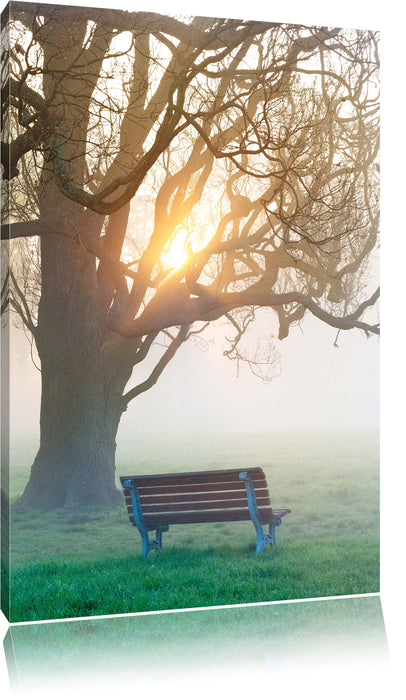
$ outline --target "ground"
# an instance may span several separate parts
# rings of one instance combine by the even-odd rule
[[[266,470],[273,506],[292,509],[276,532],[277,548],[267,547],[263,555],[255,555],[255,532],[251,523],[172,526],[163,536],[164,548],[142,560],[139,533],[129,523],[124,504],[109,508],[94,508],[83,514],[69,515],[61,512],[13,514],[11,528],[12,573],[11,578],[11,621],[33,620],[242,603],[379,592],[379,448],[377,434],[355,434],[223,436],[204,440],[146,440],[121,446],[118,451],[118,475],[199,469],[261,466]],[[13,499],[21,492],[28,475],[25,464],[29,447],[20,444],[20,453],[13,451],[12,492]]]

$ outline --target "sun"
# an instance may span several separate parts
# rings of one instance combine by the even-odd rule
[[[188,257],[186,241],[187,233],[185,232],[179,232],[173,239],[166,250],[163,251],[161,259],[166,269],[179,270],[185,263]]]

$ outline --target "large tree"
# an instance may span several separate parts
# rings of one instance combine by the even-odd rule
[[[73,507],[91,502],[108,503],[115,497],[115,441],[120,419],[129,402],[154,385],[181,345],[211,322],[224,316],[232,328],[228,356],[256,364],[267,357],[247,357],[243,349],[243,336],[262,306],[274,311],[280,340],[308,313],[339,330],[361,329],[366,335],[380,331],[367,315],[380,293],[369,288],[368,261],[376,246],[378,227],[378,120],[377,37],[371,32],[219,19],[166,17],[157,14],[12,2],[3,14],[2,29],[9,42],[9,61],[2,75],[3,175],[7,182],[3,204],[9,215],[1,236],[10,240],[12,266],[7,280],[10,304],[33,335],[41,365],[42,383],[39,448],[21,503],[33,507]],[[163,345],[159,362],[140,384],[130,385],[134,366],[146,361],[155,344]]]

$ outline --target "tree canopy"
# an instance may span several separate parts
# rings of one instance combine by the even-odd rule
[[[287,336],[292,325],[300,322],[307,312],[338,330],[362,329],[367,335],[379,333],[379,327],[368,315],[380,292],[371,288],[368,268],[378,240],[379,130],[378,36],[373,32],[213,18],[164,16],[151,13],[11,2],[1,24],[9,42],[9,62],[2,75],[3,171],[8,184],[2,201],[10,219],[2,227],[2,237],[21,240],[31,264],[17,263],[9,278],[10,300],[35,338],[43,369],[57,336],[65,339],[65,366],[89,366],[90,359],[100,367],[126,355],[125,387],[133,366],[145,359],[154,341],[166,339],[161,358],[146,381],[122,392],[120,407],[154,384],[182,343],[217,318],[226,317],[233,330],[227,356],[262,363],[262,355],[247,358],[242,341],[259,308],[273,309],[279,340]]]

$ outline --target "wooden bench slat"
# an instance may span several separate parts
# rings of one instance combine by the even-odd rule
[[[223,470],[196,472],[182,472],[171,474],[140,475],[134,476],[120,477],[122,483],[127,479],[133,479],[138,488],[147,487],[164,486],[168,486],[200,484],[214,484],[219,482],[230,483],[241,483],[239,479],[239,473],[243,470],[239,469]],[[254,483],[265,480],[265,476],[262,468],[254,468],[256,469],[246,470],[250,475]]]
[[[261,507],[259,511],[264,523],[268,523],[271,520],[278,520],[287,514],[291,513],[291,509],[279,509],[267,508]],[[160,513],[155,515],[150,514],[145,517],[145,521],[147,525],[160,525],[165,523],[170,524],[169,519],[165,520],[165,514]],[[229,510],[229,517],[227,517],[227,511],[223,510],[218,512],[217,515],[225,516],[220,518],[220,520],[230,520],[241,519],[241,512],[248,512],[248,510]],[[189,519],[184,522],[216,522],[212,519],[216,516],[215,510],[207,513],[209,519],[207,519],[203,513],[190,512],[190,516],[200,517],[200,520]],[[135,525],[132,506],[127,507],[129,518],[131,523]],[[171,513],[171,518],[176,516],[176,513],[181,517],[186,516],[188,513],[181,513],[177,512]],[[251,519],[248,513],[248,517],[242,519]],[[171,524],[175,524],[174,520]]]
[[[216,501],[193,502],[183,503],[160,504],[147,505],[143,504],[142,509],[144,514],[149,513],[160,513],[182,511],[188,511],[207,510],[241,508],[248,508],[247,498],[243,499],[239,499]],[[270,506],[270,498],[257,498],[257,506]],[[132,512],[132,506],[128,506],[128,510]]]
[[[264,471],[262,467],[252,467],[245,469],[238,467],[237,468],[212,470],[212,469],[198,471],[182,472],[182,471],[170,473],[142,474],[137,474],[133,476],[120,476],[121,481],[128,479],[143,479],[160,481],[164,478],[179,478],[177,477],[189,478],[212,477],[218,475],[226,475],[230,476],[237,475],[242,471],[248,471],[253,478],[258,474],[264,475]]]
[[[246,496],[246,490],[244,485],[244,489],[229,491],[201,492],[193,492],[167,495],[165,489],[165,494],[159,494],[155,495],[151,494],[144,495],[140,495],[140,499],[143,506],[155,504],[167,504],[206,501],[218,501],[226,499],[231,500],[241,498]],[[269,498],[268,488],[255,489],[257,498]],[[131,495],[126,495],[125,501],[127,506],[132,504]]]
[[[208,484],[184,485],[165,485],[162,487],[138,487],[140,497],[151,495],[158,495],[198,493],[229,491],[246,491],[244,482],[231,481],[233,482],[220,482]],[[262,480],[255,483],[261,488],[266,488],[266,480]]]
[[[227,522],[239,520],[250,520],[251,518],[248,509],[242,509],[215,511],[189,512],[180,512],[164,514],[149,514],[144,517],[145,525],[155,527],[161,525],[165,525],[212,522]],[[271,508],[261,508],[259,512],[262,523],[267,525],[273,518],[273,512]]]

